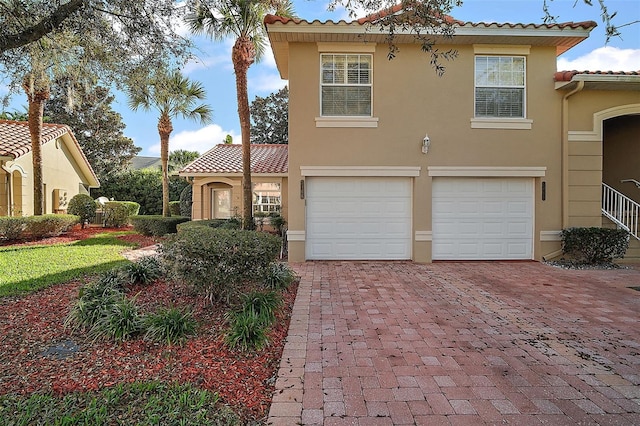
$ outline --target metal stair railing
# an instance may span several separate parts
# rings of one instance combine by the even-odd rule
[[[628,231],[635,239],[640,240],[639,227],[640,204],[634,201],[623,194],[602,182],[602,214],[611,220],[620,227]]]

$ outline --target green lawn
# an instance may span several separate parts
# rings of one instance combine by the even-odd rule
[[[69,244],[52,245],[46,246],[0,247],[0,297],[34,291],[56,284],[65,282],[86,275],[108,270],[118,265],[128,262],[120,253],[133,245],[117,239],[115,234],[99,234],[91,238]]]

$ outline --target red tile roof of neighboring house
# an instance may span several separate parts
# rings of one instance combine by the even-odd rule
[[[0,120],[0,157],[10,157],[15,160],[31,151],[31,138],[29,130],[28,122],[5,120]],[[48,123],[43,123],[42,128],[42,138],[41,145],[48,143],[68,134],[71,138],[83,160],[84,160],[92,177],[97,183],[98,179],[74,135],[69,127],[65,125]]]
[[[573,77],[577,75],[599,75],[622,76],[636,76],[640,75],[640,71],[578,71],[574,70],[572,71],[559,71],[554,74],[554,80],[557,82],[568,82],[572,81]]]
[[[224,174],[229,174],[242,173],[242,145],[238,144],[219,144],[188,165],[180,171],[180,175],[205,174],[209,173]],[[274,174],[286,174],[288,171],[288,145],[284,144],[251,144],[251,172],[257,174],[273,173]]]

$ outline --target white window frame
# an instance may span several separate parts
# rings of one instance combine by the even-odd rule
[[[474,115],[475,119],[480,120],[488,119],[489,120],[525,120],[527,116],[527,112],[526,108],[527,104],[527,89],[526,85],[527,77],[527,66],[526,61],[527,57],[524,55],[513,55],[477,54],[474,58]],[[491,88],[522,89],[522,116],[500,116],[478,115],[476,101],[477,103],[477,92],[478,88]],[[501,58],[522,59],[523,67],[523,77],[522,84],[503,84],[491,85],[487,84],[483,85],[478,84],[478,58],[497,58],[498,60]]]
[[[252,195],[253,199],[253,211],[254,215],[257,213],[263,213],[267,214],[272,213],[280,213],[282,206],[282,184],[278,182],[254,182],[253,185]],[[277,195],[278,201],[277,203],[271,202],[271,197],[277,197],[274,195],[259,195],[256,189],[257,185],[264,184],[273,184],[278,185],[278,189],[279,195]],[[263,196],[266,197],[268,202],[264,203],[261,202]],[[272,206],[276,206],[274,209],[269,208]],[[275,191],[262,191],[265,192],[276,192]],[[263,207],[267,207],[266,212]]]
[[[347,53],[332,53],[329,52],[320,54],[320,61],[319,65],[320,69],[319,88],[319,100],[320,120],[315,120],[321,122],[323,118],[338,119],[356,119],[354,120],[371,119],[373,115],[373,55],[370,53],[351,52]],[[323,112],[323,87],[368,87],[370,92],[370,100],[369,115],[325,115]],[[323,58],[327,56],[342,56],[346,58],[350,56],[369,57],[370,61],[369,76],[369,82],[365,84],[361,83],[348,83],[348,81],[341,83],[323,83]],[[347,73],[345,73],[345,78],[347,78]],[[375,122],[377,126],[377,120]]]

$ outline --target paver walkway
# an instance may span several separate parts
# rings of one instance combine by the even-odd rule
[[[595,424],[640,425],[640,292],[625,287],[640,286],[640,270],[564,270],[534,262],[452,262],[423,265],[406,262],[311,262],[291,265],[302,276],[270,412],[270,425],[472,425],[476,424],[555,425]]]

